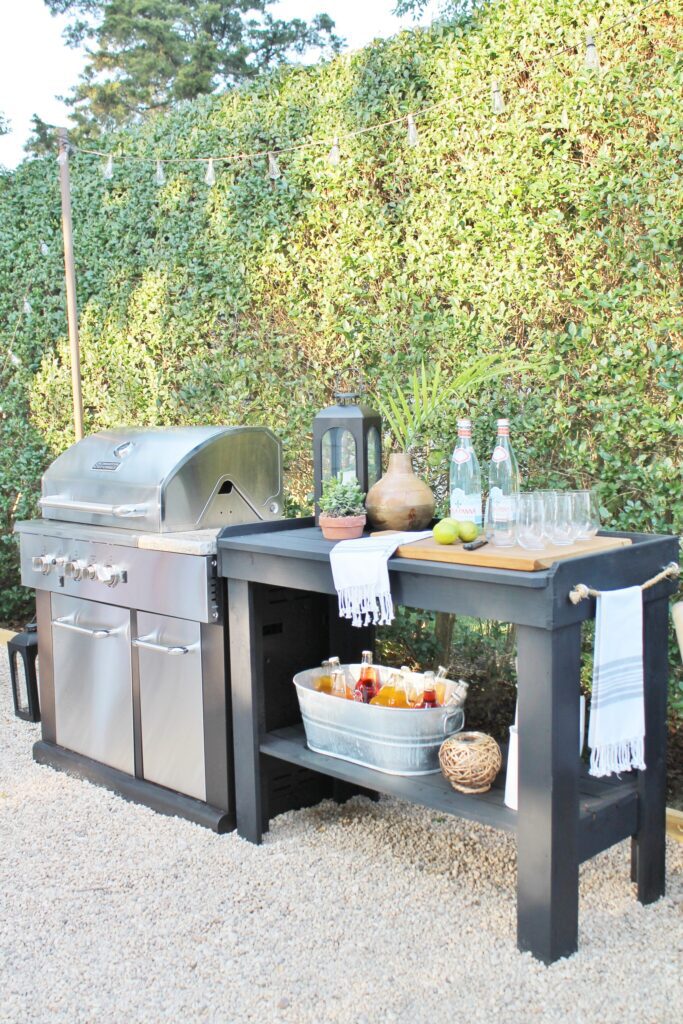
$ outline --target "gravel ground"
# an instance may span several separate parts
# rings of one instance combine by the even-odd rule
[[[39,729],[13,718],[4,650],[0,652],[0,1022],[179,1022],[349,1024],[561,1021],[642,1024],[680,1021],[680,969],[683,946],[683,846],[668,842],[668,897],[645,909],[634,900],[625,842],[582,867],[579,954],[547,968],[515,949],[515,846],[507,835],[387,799],[375,804],[359,797],[342,807],[330,803],[278,817],[260,849],[230,835],[220,837],[184,821],[162,817],[79,780],[34,764],[29,751]]]

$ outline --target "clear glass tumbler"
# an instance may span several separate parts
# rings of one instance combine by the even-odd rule
[[[574,502],[574,496],[572,492],[556,492],[552,503],[553,515],[550,531],[550,538],[553,543],[559,546],[567,546],[571,544],[577,539],[579,528],[575,519]]]
[[[545,499],[543,493],[539,492],[521,493],[517,500],[516,538],[519,545],[528,550],[541,550],[545,544]]]
[[[573,492],[574,518],[578,530],[577,539],[588,539],[596,535],[600,525],[599,516],[599,506],[596,490],[582,490]]]

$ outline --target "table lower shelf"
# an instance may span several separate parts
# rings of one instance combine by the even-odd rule
[[[306,744],[304,728],[301,724],[266,733],[259,746],[262,754],[313,770],[355,785],[493,827],[513,832],[517,829],[517,813],[504,804],[504,772],[500,773],[491,789],[484,794],[472,795],[458,793],[440,773],[422,776],[401,776],[391,775],[310,750]],[[638,797],[636,777],[626,780],[597,780],[582,772],[579,781],[579,854],[582,861],[634,833],[637,828]]]

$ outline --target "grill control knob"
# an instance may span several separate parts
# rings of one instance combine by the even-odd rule
[[[122,579],[122,572],[118,567],[110,565],[98,565],[96,568],[96,579],[100,582],[110,587],[115,587]]]
[[[33,556],[31,562],[33,571],[42,573],[44,575],[48,575],[55,564],[56,560],[54,555],[50,554]]]
[[[64,574],[66,577],[75,581],[79,581],[87,577],[86,573],[88,568],[87,563],[83,560],[68,560],[64,566]]]

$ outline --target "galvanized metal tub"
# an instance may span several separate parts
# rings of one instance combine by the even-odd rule
[[[463,707],[450,705],[432,709],[404,709],[381,707],[338,698],[315,690],[315,681],[321,674],[321,668],[299,672],[294,678],[308,746],[312,750],[394,775],[421,775],[439,772],[438,751],[445,738],[462,729],[464,725]],[[343,669],[348,680],[357,680],[361,665],[344,665]],[[382,681],[386,681],[393,669],[377,666]]]

